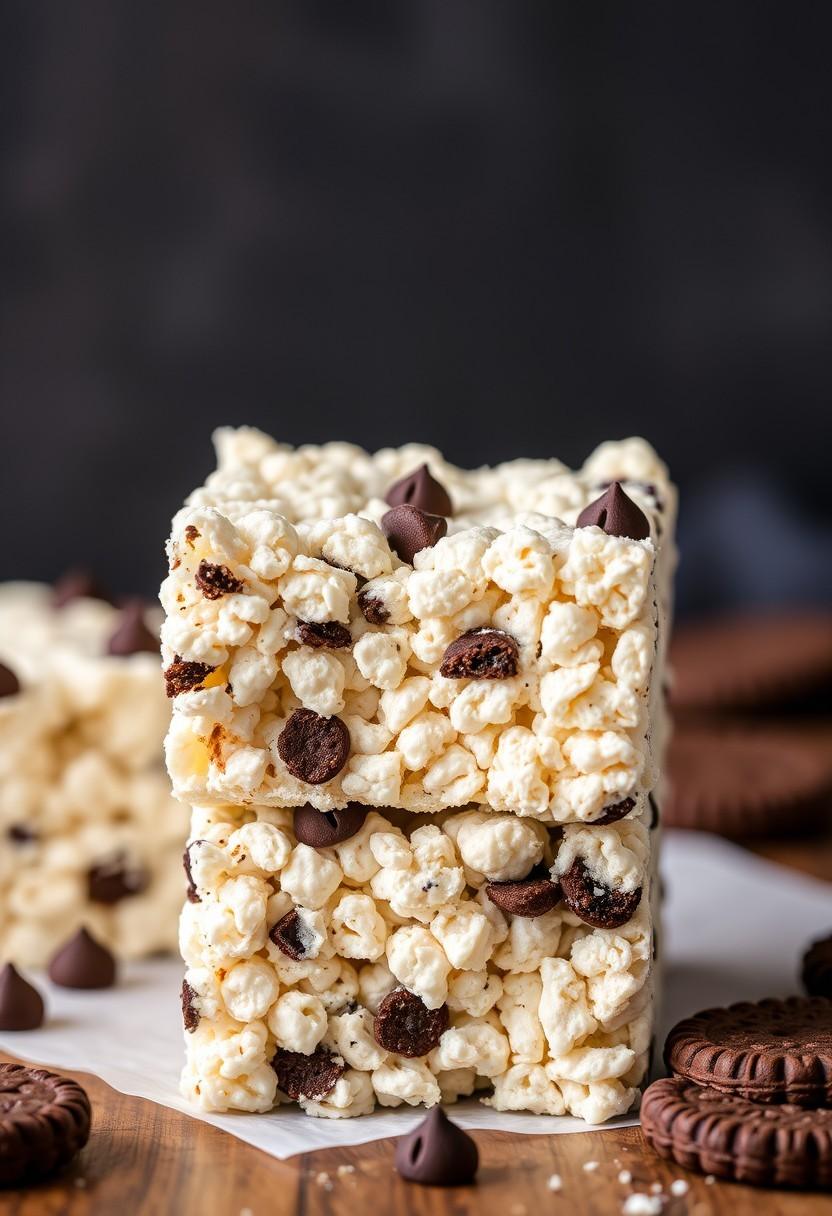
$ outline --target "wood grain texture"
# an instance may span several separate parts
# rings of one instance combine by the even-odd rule
[[[349,1148],[319,1151],[280,1162],[207,1124],[143,1100],[121,1095],[94,1077],[74,1073],[88,1091],[95,1111],[91,1142],[68,1171],[53,1181],[29,1189],[0,1191],[0,1216],[271,1216],[464,1216],[617,1216],[631,1191],[648,1192],[652,1184],[661,1184],[665,1198],[661,1216],[807,1216],[832,1216],[832,1197],[760,1190],[706,1180],[658,1159],[646,1145],[638,1128],[549,1137],[475,1132],[482,1162],[476,1186],[445,1191],[403,1183],[393,1170],[393,1141],[387,1140]],[[828,840],[763,846],[759,851],[816,874],[832,878],[832,836]],[[669,1185],[680,1178],[689,1184],[685,1195],[671,1195]],[[562,1190],[554,1193],[547,1184],[553,1173],[561,1176]],[[621,1171],[630,1171],[632,1183],[619,1182]],[[597,1162],[597,1169],[585,1170],[587,1162]]]

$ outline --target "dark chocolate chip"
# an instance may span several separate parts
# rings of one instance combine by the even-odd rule
[[[282,917],[272,928],[269,932],[270,939],[286,956],[296,961],[306,958],[309,948],[309,942],[304,930],[304,926],[297,909],[293,908]]]
[[[452,642],[445,651],[439,673],[444,677],[454,679],[470,678],[477,679],[503,679],[517,675],[519,652],[517,644],[511,636],[503,631],[484,628],[476,628],[468,631]]]
[[[320,623],[316,623],[299,620],[297,627],[297,637],[300,642],[312,648],[343,649],[352,646],[352,639],[349,629],[342,623],[331,621]]]
[[[35,842],[39,839],[39,835],[36,830],[25,824],[20,823],[9,826],[6,833],[8,839],[13,843],[17,845],[23,845]]]
[[[200,1014],[195,1004],[197,994],[187,981],[183,980],[181,991],[181,999],[184,1029],[189,1033],[193,1033],[197,1028],[200,1020]]]
[[[346,840],[358,834],[370,810],[358,803],[349,803],[346,808],[324,812],[319,811],[308,804],[294,811],[294,832],[298,841],[314,848],[327,848]]]
[[[641,900],[642,888],[638,887],[633,892],[625,892],[619,889],[612,889],[593,878],[585,864],[580,858],[576,858],[569,869],[561,878],[563,898],[569,909],[585,923],[597,928],[608,929],[619,927],[628,922],[634,914]]]
[[[20,690],[20,684],[14,672],[4,664],[0,663],[0,698],[16,695]]]
[[[437,1046],[442,1035],[449,1025],[449,1016],[447,1006],[443,1005],[436,1009],[430,1010],[419,997],[402,986],[390,992],[379,1004],[374,1024],[374,1033],[376,1040],[384,1049],[409,1058],[424,1056]]]
[[[479,1163],[478,1150],[473,1138],[448,1119],[440,1105],[433,1107],[414,1131],[397,1139],[395,1154],[395,1167],[400,1176],[409,1181],[424,1185],[449,1186],[465,1185],[473,1182]]]
[[[149,884],[149,875],[143,867],[136,865],[130,865],[125,855],[121,854],[89,867],[87,877],[89,898],[93,902],[108,905],[113,905],[125,899],[143,892]]]
[[[186,896],[189,902],[193,903],[197,903],[201,902],[201,898],[198,893],[196,886],[193,880],[191,865],[190,848],[203,842],[196,840],[190,843],[183,854],[183,865],[187,880],[187,885]]]
[[[603,808],[601,815],[597,818],[588,822],[590,826],[601,826],[610,824],[618,821],[626,816],[635,807],[635,799],[630,796],[618,802],[610,805]]]
[[[336,716],[325,718],[308,709],[297,709],[292,714],[278,737],[278,753],[290,773],[299,780],[315,785],[325,783],[332,779],[341,771],[349,755],[350,741],[349,731],[343,721]]]
[[[390,613],[381,600],[366,590],[362,590],[358,595],[358,605],[365,618],[371,625],[385,625],[389,619]]]
[[[650,534],[650,526],[646,515],[624,491],[619,482],[613,481],[607,491],[583,510],[577,518],[577,527],[598,526],[609,535],[639,540],[649,538]]]
[[[552,910],[562,898],[559,884],[550,879],[547,868],[541,865],[536,867],[526,879],[486,883],[486,892],[490,900],[502,910],[514,916],[525,918],[536,918]]]
[[[810,996],[820,996],[832,999],[832,934],[815,941],[805,953],[802,962],[801,976],[804,987]]]
[[[116,964],[112,954],[89,934],[85,928],[81,928],[53,957],[49,964],[48,973],[51,980],[59,986],[76,989],[101,989],[113,986],[116,979]]]
[[[416,554],[426,548],[433,547],[447,532],[447,521],[443,516],[427,513],[414,506],[405,504],[396,507],[384,514],[381,521],[381,527],[391,547],[403,562],[412,564]]]
[[[452,501],[446,489],[430,472],[427,464],[423,464],[412,473],[395,482],[388,491],[384,499],[391,508],[403,505],[410,505],[432,514],[442,516],[450,516],[453,512]]]
[[[148,653],[159,654],[159,639],[150,631],[145,623],[144,617],[146,606],[142,600],[134,599],[126,602],[122,608],[117,626],[108,642],[107,651],[112,656],[127,656],[139,653]]]
[[[654,830],[658,825],[660,821],[660,814],[657,802],[652,793],[648,794],[648,802],[651,812],[651,817],[649,825],[649,830]]]
[[[18,1064],[0,1064],[0,1186],[6,1187],[32,1183],[62,1169],[89,1139],[91,1116],[90,1103],[85,1091],[74,1081],[55,1073]],[[43,1208],[35,1199],[36,1206]]]
[[[166,695],[171,698],[183,693],[199,688],[207,677],[214,671],[215,667],[205,663],[194,661],[184,661],[177,655],[174,660],[164,672]]]
[[[97,599],[107,603],[112,603],[111,596],[102,587],[89,571],[81,568],[76,568],[66,572],[57,580],[53,587],[53,603],[56,608],[61,608],[74,601],[81,598],[88,598]]]
[[[36,988],[23,978],[11,963],[7,963],[0,971],[0,1030],[9,1031],[33,1030],[41,1026],[44,1019],[44,1002]]]
[[[272,1060],[272,1066],[276,1074],[280,1090],[293,1100],[304,1098],[315,1101],[321,1100],[332,1090],[346,1068],[345,1062],[322,1047],[308,1055],[279,1048]]]
[[[195,580],[197,586],[202,592],[206,599],[215,600],[227,594],[243,592],[244,588],[243,582],[235,576],[226,566],[202,560],[197,569]]]

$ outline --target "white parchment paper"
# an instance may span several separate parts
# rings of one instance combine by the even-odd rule
[[[798,992],[797,975],[801,953],[810,939],[832,929],[832,887],[763,861],[716,838],[690,833],[670,833],[664,839],[662,869],[667,890],[660,944],[663,963],[663,994],[659,1041],[678,1018],[712,1004]],[[153,960],[124,967],[119,985],[112,991],[84,993],[55,988],[43,976],[34,976],[47,998],[48,1020],[42,1029],[32,1032],[0,1032],[0,1048],[32,1062],[96,1074],[115,1089],[166,1105],[205,1120],[278,1158],[322,1148],[360,1143],[408,1131],[425,1113],[411,1108],[378,1111],[369,1117],[345,1120],[314,1119],[289,1106],[264,1115],[213,1115],[195,1111],[179,1096],[177,1082],[183,1056],[179,996],[183,965],[173,960]],[[575,1119],[495,1112],[470,1099],[454,1106],[454,1117],[463,1127],[555,1134],[585,1131],[588,1125]],[[637,1120],[627,1117],[605,1127],[627,1125]]]

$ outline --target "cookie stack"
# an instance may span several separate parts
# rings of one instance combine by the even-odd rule
[[[218,467],[173,521],[162,600],[165,677],[174,710],[165,748],[174,794],[192,809],[185,863],[189,883],[179,939],[187,968],[182,993],[187,1058],[182,1091],[205,1109],[262,1111],[295,1100],[308,1115],[348,1118],[383,1106],[434,1104],[479,1091],[493,1107],[603,1120],[631,1108],[645,1075],[652,1033],[657,777],[668,729],[661,689],[674,560],[675,493],[662,463],[641,439],[602,445],[576,473],[554,460],[517,461],[468,473],[418,444],[371,455],[343,442],[294,450],[257,431],[242,429],[217,434]]]

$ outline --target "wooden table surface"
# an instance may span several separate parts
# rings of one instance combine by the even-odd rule
[[[412,1214],[418,1216],[538,1216],[543,1213],[565,1216],[615,1216],[631,1191],[647,1192],[660,1183],[665,1200],[661,1216],[806,1216],[832,1216],[832,1197],[760,1190],[707,1180],[662,1161],[645,1145],[639,1127],[550,1137],[475,1132],[482,1162],[476,1186],[449,1190],[403,1183],[393,1170],[393,1140],[384,1140],[350,1148],[319,1151],[280,1162],[205,1123],[152,1103],[117,1093],[96,1078],[78,1074],[94,1105],[94,1127],[89,1144],[71,1168],[57,1180],[30,1189],[0,1191],[0,1214],[11,1216],[164,1216],[346,1216]],[[832,834],[827,838],[760,845],[757,852],[832,881]],[[670,1184],[682,1178],[689,1186],[685,1194],[670,1194]],[[560,1192],[550,1191],[547,1180],[555,1173],[563,1180]],[[633,1175],[629,1185],[617,1180],[623,1170]]]

